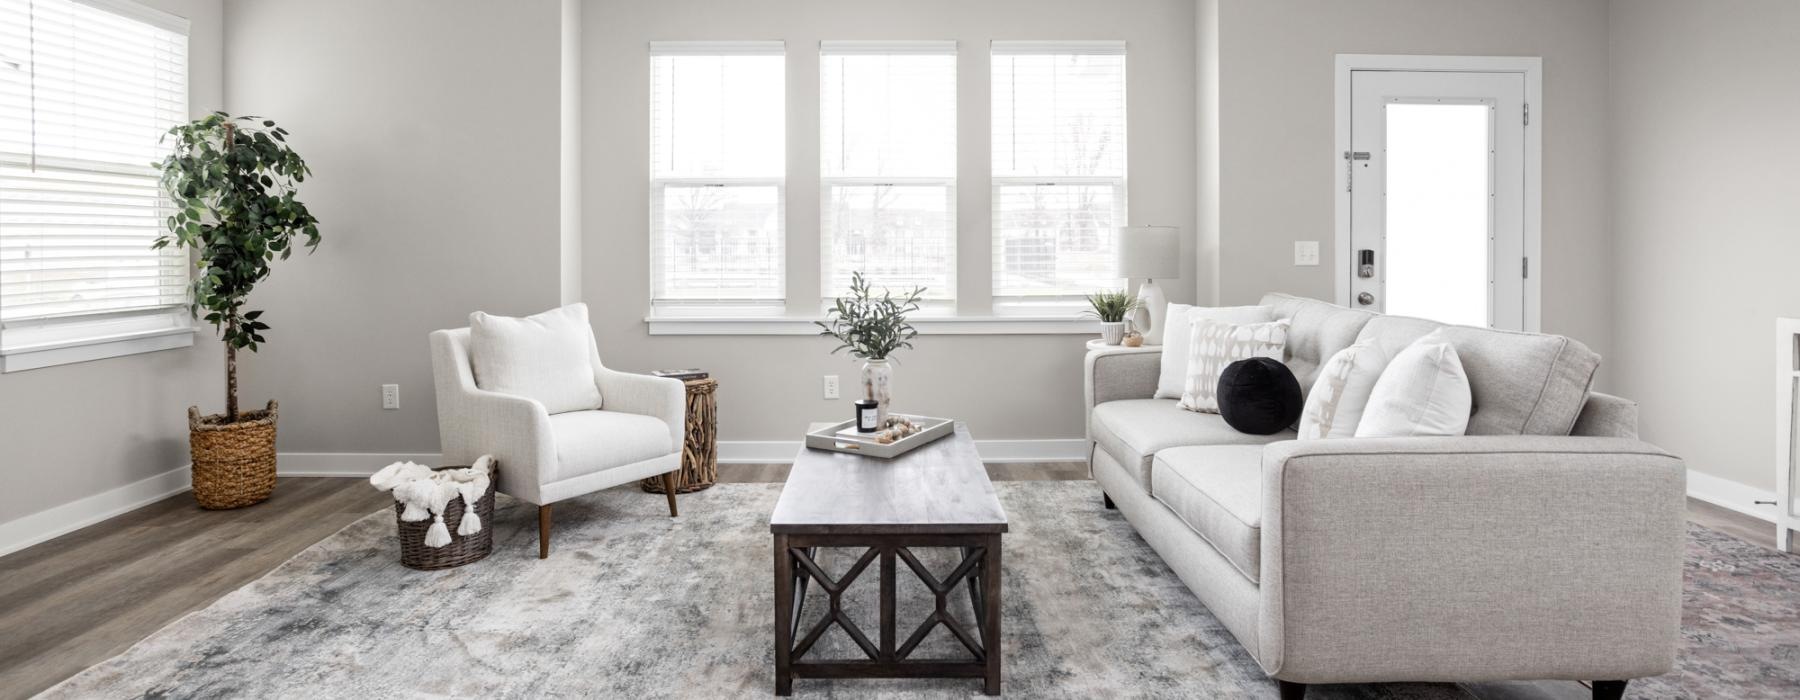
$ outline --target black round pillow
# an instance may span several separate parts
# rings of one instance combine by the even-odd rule
[[[1282,362],[1267,358],[1251,358],[1230,363],[1221,373],[1216,390],[1219,411],[1226,423],[1238,431],[1249,434],[1266,435],[1277,433],[1293,425],[1299,418],[1303,405],[1300,386],[1294,374]]]

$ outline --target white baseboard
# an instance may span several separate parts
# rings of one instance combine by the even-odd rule
[[[1028,439],[1024,440],[975,440],[977,451],[983,461],[998,463],[1072,461],[1086,461],[1088,454],[1088,442],[1084,439]],[[722,441],[718,442],[719,462],[727,464],[752,464],[791,463],[804,443],[797,441]]]
[[[191,472],[187,464],[178,468],[110,490],[0,524],[0,557],[136,509],[191,489]]]
[[[1774,505],[1759,504],[1755,501],[1777,501],[1775,492],[1756,488],[1689,468],[1687,475],[1687,490],[1690,497],[1774,524],[1778,509]]]
[[[393,462],[410,461],[437,467],[442,455],[438,453],[324,453],[291,452],[277,454],[277,476],[322,477],[366,477]]]

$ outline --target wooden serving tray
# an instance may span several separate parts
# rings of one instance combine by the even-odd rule
[[[953,419],[900,414],[891,414],[908,418],[921,427],[919,432],[889,444],[882,444],[874,440],[874,433],[860,434],[854,432],[855,421],[845,421],[816,428],[807,434],[805,442],[808,447],[886,459],[890,459],[954,433],[954,423]]]

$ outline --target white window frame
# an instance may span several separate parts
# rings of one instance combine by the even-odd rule
[[[196,329],[190,310],[184,305],[148,309],[34,318],[0,322],[0,373],[9,373],[193,346]],[[190,35],[189,22],[186,18],[125,0],[73,0],[80,4],[186,36]],[[183,94],[182,114],[191,116],[191,89],[191,85]]]
[[[792,167],[785,156],[783,173],[777,176],[733,177],[658,176],[654,162],[649,169],[649,288],[650,312],[646,319],[740,318],[779,315],[786,309],[789,283],[786,258],[789,245],[787,219],[787,170]],[[657,298],[657,288],[660,271],[662,205],[669,188],[698,186],[735,187],[773,187],[776,193],[777,225],[780,229],[781,255],[777,256],[776,274],[781,295],[773,299],[677,299]],[[648,54],[653,61],[658,56],[742,56],[765,55],[783,57],[785,92],[790,91],[786,75],[786,44],[782,40],[769,41],[654,41],[649,43]],[[784,139],[789,106],[785,93],[782,101],[784,112]],[[656,109],[652,98],[649,108]]]
[[[1116,176],[1008,176],[990,175],[991,233],[990,246],[993,258],[990,273],[990,283],[997,278],[1002,255],[1002,240],[997,231],[1002,188],[1021,186],[1055,186],[1108,185],[1114,189],[1116,227],[1129,226],[1129,165],[1130,117],[1128,84],[1121,86],[1120,100],[1127,104],[1122,158],[1123,174]],[[1085,298],[1077,295],[1005,296],[995,292],[992,298],[993,312],[997,317],[1059,315],[1078,313],[1088,308]],[[1125,41],[995,41],[990,43],[990,56],[1003,54],[1114,53],[1126,57],[1126,82],[1130,77],[1129,55]],[[1120,289],[1127,288],[1129,281],[1120,276]],[[990,81],[989,90],[991,99],[993,87]],[[990,135],[994,127],[989,123]]]
[[[850,176],[826,176],[821,164],[819,225],[820,237],[820,282],[821,312],[830,307],[838,295],[838,290],[832,288],[833,253],[826,211],[832,201],[831,192],[837,187],[941,187],[946,191],[948,225],[946,285],[941,290],[927,290],[945,293],[922,302],[921,314],[945,316],[954,314],[958,292],[958,180],[955,174],[960,152],[960,124],[955,117],[962,106],[953,103],[951,107],[953,131],[958,142],[952,150],[952,174],[944,177]],[[960,98],[955,83],[960,80],[960,58],[958,42],[952,41],[822,41],[820,45],[821,89],[817,97],[823,106],[823,63],[831,55],[931,55],[952,57],[952,100]],[[821,127],[819,137],[823,138],[825,130]]]

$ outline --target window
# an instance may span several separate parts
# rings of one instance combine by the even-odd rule
[[[651,46],[651,152],[652,300],[658,306],[741,304],[747,306],[779,306],[785,296],[785,103],[784,46],[779,42],[653,42]]]
[[[184,305],[188,275],[185,255],[173,250],[151,250],[165,216],[154,163],[168,153],[162,134],[187,118],[187,21],[120,2],[80,3],[69,0],[0,0],[0,351],[7,371],[69,361],[27,356],[55,349],[154,336],[184,335],[184,339],[136,349],[82,351],[80,360],[192,343]]]
[[[956,51],[955,42],[822,42],[820,87],[822,295],[833,298],[849,286],[852,272],[862,271],[876,287],[905,288],[925,286],[927,299],[945,301],[955,298]]]
[[[992,48],[993,292],[997,301],[1066,300],[1102,288],[1122,288],[1125,282],[1116,272],[1116,229],[1126,222],[1126,153],[1125,48],[1123,42],[994,42]]]

